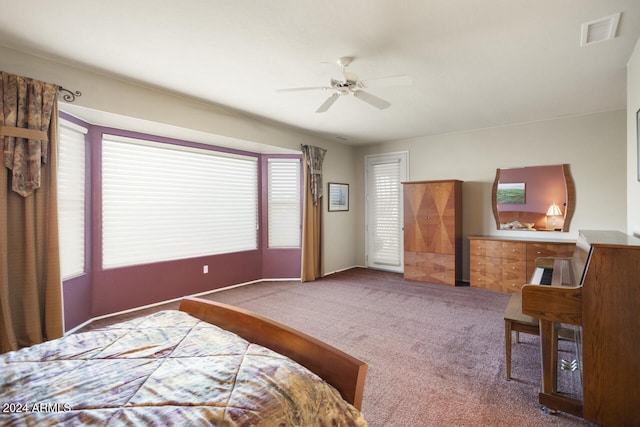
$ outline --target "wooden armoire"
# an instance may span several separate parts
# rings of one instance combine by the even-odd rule
[[[437,181],[403,182],[404,218],[404,279],[445,284],[455,286],[457,281],[461,281],[462,263],[462,190],[462,180],[441,180]]]

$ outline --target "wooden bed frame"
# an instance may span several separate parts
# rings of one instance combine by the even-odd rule
[[[365,379],[368,366],[367,364],[319,340],[294,329],[267,318],[243,309],[229,305],[204,299],[192,297],[186,297],[181,301],[179,309],[199,319],[235,333],[248,341],[271,349],[296,361],[318,375],[338,390],[344,399],[361,411]]]

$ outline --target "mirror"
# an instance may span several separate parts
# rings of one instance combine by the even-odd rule
[[[519,168],[501,169],[497,170],[492,192],[492,205],[497,227],[500,230],[552,231],[569,231],[569,227],[575,208],[575,185],[570,173],[568,164],[536,166]]]

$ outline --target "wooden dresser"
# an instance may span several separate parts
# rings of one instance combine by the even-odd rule
[[[462,263],[461,259],[462,247],[462,217],[461,213],[462,201],[462,181],[454,180],[407,182],[403,183],[404,211],[404,279],[445,284],[455,286],[457,280],[461,280]]]
[[[523,285],[527,284],[535,269],[535,260],[539,257],[572,257],[576,243],[570,241],[554,240],[547,240],[540,238],[533,238],[529,239],[480,236],[469,236],[470,244],[470,286],[505,292],[520,292]]]

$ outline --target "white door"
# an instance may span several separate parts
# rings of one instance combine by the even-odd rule
[[[403,272],[403,218],[402,183],[408,179],[408,152],[402,152],[383,155],[365,156],[366,230],[366,263],[367,267],[399,272]]]

